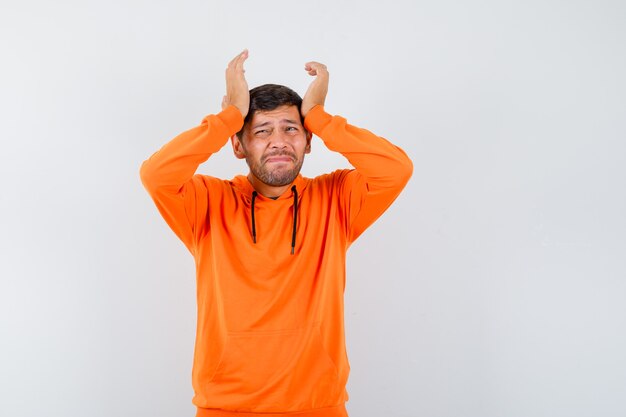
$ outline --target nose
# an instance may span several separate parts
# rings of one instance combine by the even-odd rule
[[[270,145],[271,148],[281,149],[287,147],[287,143],[288,139],[287,135],[279,130],[275,130],[271,136]]]

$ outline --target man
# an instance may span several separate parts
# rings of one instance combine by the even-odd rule
[[[165,220],[192,253],[196,261],[198,316],[192,380],[198,417],[241,416],[347,417],[345,406],[348,396],[345,388],[350,370],[345,346],[343,300],[346,252],[351,243],[388,208],[412,175],[412,163],[402,150],[368,131],[347,124],[346,119],[326,113],[323,107],[328,87],[329,73],[324,65],[309,61],[304,68],[314,78],[303,99],[286,87],[266,84],[249,91],[242,67],[249,53],[245,50],[230,62],[226,71],[226,91],[220,114],[206,116],[200,125],[177,136],[142,164],[141,179]],[[310,179],[299,174],[305,155],[310,152],[313,132],[329,149],[343,154],[356,169],[338,171]],[[197,167],[225,145],[230,136],[235,157],[247,160],[249,175],[226,180],[195,174]]]

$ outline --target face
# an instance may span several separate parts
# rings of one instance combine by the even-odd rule
[[[236,156],[241,159],[245,158],[252,175],[265,184],[275,187],[288,185],[298,176],[304,160],[304,155],[310,152],[310,146],[311,134],[307,133],[302,125],[299,110],[296,106],[282,106],[270,111],[257,111],[244,129],[241,142],[235,135],[233,139],[233,148]]]

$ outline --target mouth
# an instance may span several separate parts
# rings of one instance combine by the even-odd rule
[[[267,163],[286,163],[293,162],[295,161],[295,157],[285,153],[281,153],[283,154],[274,155],[270,155],[266,157],[264,162]]]
[[[266,159],[266,163],[281,163],[292,162],[293,160],[292,158],[284,156],[279,156],[281,157],[271,157]]]

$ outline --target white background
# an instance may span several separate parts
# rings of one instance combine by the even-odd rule
[[[346,296],[347,345],[352,371],[348,385],[350,417],[528,417],[625,416],[626,408],[626,4],[621,1],[329,1],[38,1],[2,1],[0,12],[0,141],[0,415],[4,417],[193,416],[191,372],[196,310],[193,259],[163,221],[139,180],[140,163],[177,134],[198,124],[205,115],[219,111],[226,63],[244,47],[251,51],[245,70],[251,87],[268,82],[286,84],[303,94],[311,79],[302,68],[308,59],[327,64],[332,78],[326,109],[385,137],[406,150],[415,164],[414,178],[393,206],[350,250]],[[318,138],[302,172],[308,177],[347,165],[342,157],[328,152]],[[248,169],[227,146],[198,171],[227,178]]]

